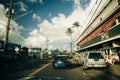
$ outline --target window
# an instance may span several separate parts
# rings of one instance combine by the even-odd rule
[[[100,54],[102,53],[90,53],[89,56],[90,59],[98,58],[102,59],[104,57]]]

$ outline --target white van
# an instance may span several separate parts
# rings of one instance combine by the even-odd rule
[[[102,54],[98,52],[88,52],[84,54],[84,60],[83,67],[84,69],[93,68],[103,68],[107,67],[107,65],[104,58]]]

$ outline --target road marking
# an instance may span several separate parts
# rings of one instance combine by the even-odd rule
[[[83,75],[94,75],[92,74],[88,74],[84,72],[83,71]]]
[[[42,67],[41,67],[29,74],[27,75],[30,77],[36,74],[45,68],[49,65],[51,64],[49,63],[45,65]]]

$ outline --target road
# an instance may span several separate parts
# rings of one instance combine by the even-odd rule
[[[64,69],[60,68],[56,69],[53,69],[51,63],[50,65],[46,67],[46,68],[42,70],[34,76],[39,77],[43,76],[48,77],[63,77],[74,80],[120,80],[120,76],[115,75],[114,76],[112,72],[110,72],[110,69],[103,69],[105,70],[99,69],[95,69],[83,70],[82,67],[78,66],[74,64],[72,66],[70,69]]]
[[[109,69],[94,69],[84,70],[83,71],[82,66],[79,66],[75,64],[72,64],[70,69],[59,68],[55,69],[52,68],[51,62],[48,61],[48,62],[44,64],[40,64],[40,63],[44,63],[44,61],[43,61],[39,63],[34,62],[31,64],[35,64],[31,66],[31,65],[28,66],[32,68],[28,68],[21,70],[20,70],[16,72],[10,73],[9,75],[5,75],[5,77],[0,79],[1,80],[17,80],[15,79],[27,76],[36,76],[37,78],[44,77],[62,77],[67,78],[71,80],[120,80],[120,76],[119,71],[120,71],[120,67],[117,66],[120,66],[120,65],[115,66],[114,68],[116,68],[113,72],[113,67]],[[23,67],[26,66],[25,64]],[[41,65],[38,65],[39,64]]]

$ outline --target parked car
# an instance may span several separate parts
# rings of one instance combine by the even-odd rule
[[[70,66],[69,56],[67,55],[56,55],[53,60],[52,64],[53,68],[63,67],[64,68],[69,68]]]
[[[88,52],[84,54],[84,60],[83,67],[84,69],[93,68],[103,68],[107,67],[107,65],[104,58],[102,54],[98,52]]]

